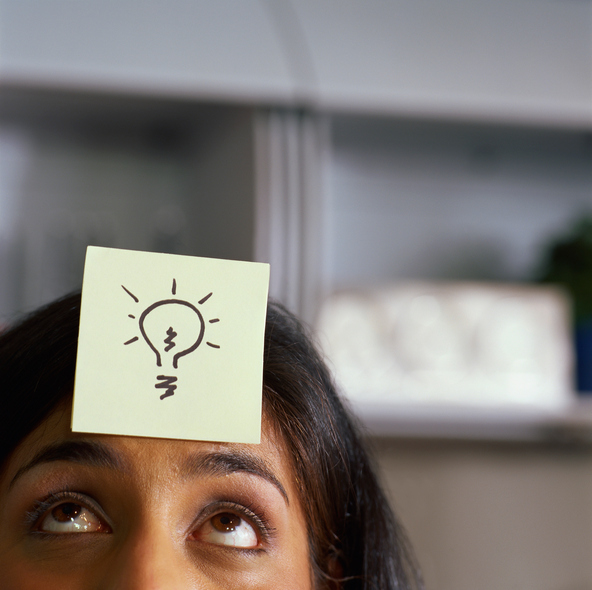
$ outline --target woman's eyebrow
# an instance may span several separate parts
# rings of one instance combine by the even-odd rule
[[[68,461],[96,467],[114,469],[122,471],[125,470],[125,464],[119,454],[109,447],[97,441],[77,440],[69,440],[63,442],[51,444],[41,449],[32,459],[19,469],[11,481],[9,488],[12,487],[16,480],[38,465],[58,461]]]
[[[246,452],[224,452],[220,453],[197,453],[190,456],[182,463],[182,471],[187,477],[220,476],[240,472],[252,474],[265,479],[276,487],[289,505],[289,498],[283,486],[271,470],[261,458]]]

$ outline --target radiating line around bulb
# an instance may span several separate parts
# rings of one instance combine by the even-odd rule
[[[126,286],[121,285],[125,292],[137,303],[139,302],[139,299],[125,287]]]

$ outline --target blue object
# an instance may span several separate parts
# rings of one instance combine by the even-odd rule
[[[577,389],[580,395],[592,395],[592,320],[588,320],[576,326],[575,333],[576,371]]]

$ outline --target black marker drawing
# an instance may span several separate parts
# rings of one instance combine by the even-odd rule
[[[124,286],[122,284],[122,287],[126,293],[128,293],[136,303],[140,302],[139,301],[139,299]]]
[[[167,333],[167,337],[164,341],[167,345],[168,346],[164,349],[166,353],[167,352],[176,346],[174,339],[178,334],[174,331],[172,327],[169,327],[169,328],[166,333]]]
[[[206,325],[202,314],[196,306],[185,300],[173,298],[153,302],[141,314],[138,321],[139,330],[144,340],[155,355],[157,367],[163,367],[163,359],[170,359],[173,370],[178,368],[179,359],[195,351],[203,341]],[[177,387],[177,377],[169,375],[158,375],[155,388],[166,390],[160,397],[161,400],[173,395]],[[139,298],[121,284],[124,291],[133,299],[135,303],[139,303]],[[197,305],[204,305],[214,293],[211,292],[199,300]],[[176,297],[177,287],[177,282],[173,278],[171,293]],[[140,339],[136,336],[123,343],[128,345]],[[212,348],[219,349],[220,345],[209,342],[205,343]],[[214,318],[207,321],[212,324],[219,322],[219,318]],[[128,314],[129,318],[135,319],[136,315]]]
[[[173,357],[173,368],[178,368],[178,359],[192,352],[201,344],[205,330],[205,326],[203,317],[197,308],[187,301],[170,299],[159,301],[146,308],[140,317],[139,322],[140,331],[146,342],[156,355],[156,363],[158,367],[162,366],[162,359],[160,350],[161,340],[160,341],[161,334],[148,334],[146,328],[146,318],[161,306],[171,306],[178,305],[185,306],[195,313],[199,321],[199,330],[191,344],[184,349],[176,353]],[[162,348],[166,352],[176,346],[174,339],[178,334],[170,327],[166,331],[167,337],[161,341],[167,346]]]
[[[158,375],[157,379],[162,382],[156,384],[154,388],[161,389],[166,389],[166,392],[161,395],[160,398],[161,400],[173,395],[177,387],[174,383],[177,381],[177,377],[171,376]]]
[[[213,294],[211,291],[210,293],[200,300],[198,303],[201,305],[207,301]]]

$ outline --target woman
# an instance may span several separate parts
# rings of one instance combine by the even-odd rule
[[[81,296],[75,294],[46,307],[0,337],[0,397],[6,422],[0,433],[0,589],[174,588],[407,589],[422,587],[403,536],[388,507],[351,420],[341,404],[326,368],[297,320],[277,304],[269,305],[265,337],[262,442],[257,446],[71,433],[69,425]]]

